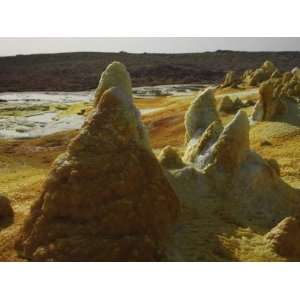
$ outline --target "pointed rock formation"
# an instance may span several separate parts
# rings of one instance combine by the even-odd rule
[[[9,200],[7,197],[1,194],[0,195],[0,220],[13,217],[14,213]]]
[[[224,112],[229,113],[233,111],[234,110],[234,106],[233,102],[229,96],[227,96],[223,97],[220,101],[218,106],[218,110]]]
[[[264,72],[270,76],[272,73],[276,71],[276,67],[275,66],[272,62],[267,60],[267,61],[264,62],[261,68],[265,71]]]
[[[244,81],[245,81],[249,80],[247,79],[250,78],[254,71],[252,69],[248,69],[246,70],[245,70],[241,78],[243,82]]]
[[[223,171],[232,173],[234,169],[240,166],[241,162],[245,159],[247,154],[249,150],[249,130],[250,128],[247,114],[243,111],[239,111],[231,122],[226,126],[216,142],[211,149],[210,157],[208,161],[210,165],[214,165],[219,171]]]
[[[222,85],[223,88],[228,87],[237,87],[240,81],[235,71],[228,71],[230,72],[226,73],[224,81]]]
[[[213,204],[208,204],[206,199],[222,199],[222,201],[214,204],[215,208],[224,212],[231,219],[243,226],[258,225],[269,229],[283,218],[300,212],[300,197],[299,192],[286,184],[279,177],[280,169],[276,161],[265,160],[250,149],[249,136],[250,127],[247,114],[243,111],[239,111],[231,122],[223,129],[215,122],[210,125],[205,132],[196,139],[194,143],[188,143],[183,159],[187,166],[181,169],[169,170],[169,179],[181,200],[185,204],[202,208]]]
[[[259,99],[256,104],[251,118],[254,121],[270,121],[287,111],[287,107],[286,103],[282,99],[282,84],[278,81],[273,79],[266,82],[262,83],[259,89]]]
[[[279,255],[292,260],[300,260],[300,222],[298,218],[292,217],[286,217],[279,223],[269,232],[265,235],[266,240],[272,245],[274,249]]]
[[[94,102],[94,106],[96,107],[102,96],[105,91],[112,87],[120,87],[126,95],[126,96],[131,97],[132,90],[132,86],[130,76],[126,69],[126,68],[122,63],[118,62],[114,61],[116,62],[111,63],[102,74],[97,88],[95,93]]]
[[[224,96],[220,101],[218,107],[218,111],[227,113],[231,113],[235,111],[236,111],[237,107],[234,102],[233,102],[229,96]]]
[[[186,144],[193,138],[198,138],[206,129],[212,122],[219,120],[219,117],[216,109],[214,93],[214,89],[209,88],[204,91],[199,93],[190,106],[185,115],[186,140]]]
[[[271,77],[277,70],[277,69],[273,63],[269,61],[265,61],[262,66],[252,72],[246,71],[243,76],[243,81],[247,84],[251,86],[256,86],[265,81],[271,78]]]
[[[234,119],[226,126],[216,142],[211,148],[207,166],[204,171],[211,179],[214,183],[215,187],[219,194],[226,198],[226,207],[234,219],[241,224],[248,224],[254,221],[257,224],[268,227],[272,226],[281,219],[286,216],[299,213],[300,209],[300,201],[299,192],[290,187],[279,178],[279,166],[273,161],[264,160],[256,153],[250,150],[249,143],[249,121],[245,112],[239,111]]]
[[[268,78],[265,73],[263,69],[261,68],[259,68],[255,70],[247,80],[249,85],[252,86],[256,86],[262,82],[268,79]]]
[[[150,261],[163,259],[164,241],[178,214],[179,206],[177,198],[166,178],[147,141],[147,136],[129,90],[131,84],[125,67],[119,63],[113,63],[103,72],[95,101],[97,105],[95,111],[90,115],[79,133],[70,143],[65,153],[58,157],[54,163],[38,200],[33,206],[30,214],[22,229],[16,246],[21,255],[30,260],[43,261]]]

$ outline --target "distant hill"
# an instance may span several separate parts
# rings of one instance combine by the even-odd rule
[[[115,53],[108,53],[86,52],[28,55],[22,55],[7,57],[0,57],[0,91],[35,91],[39,90],[76,91],[91,89],[96,87],[101,73],[109,63],[115,60],[123,62],[127,67],[132,77],[134,86],[180,83],[211,83],[221,81],[228,70],[234,70],[240,73],[249,68],[253,69],[258,67],[267,59],[273,61],[281,70],[289,70],[296,66],[300,66],[300,52],[251,52],[217,51],[215,52],[176,54],[135,54],[123,52]]]

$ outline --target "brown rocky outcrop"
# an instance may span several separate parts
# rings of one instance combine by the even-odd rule
[[[1,194],[0,195],[0,220],[13,217],[14,213],[9,200],[7,197]]]
[[[112,63],[102,75],[95,99],[96,108],[90,115],[79,133],[70,143],[66,152],[57,158],[46,180],[40,197],[34,204],[21,232],[16,247],[20,254],[27,259],[37,261],[151,261],[164,259],[164,241],[178,214],[179,206],[177,198],[166,178],[148,143],[147,134],[141,122],[139,113],[133,104],[132,96],[129,92],[131,85],[129,76],[124,66],[119,63]]]
[[[278,254],[291,260],[300,260],[300,222],[298,218],[294,217],[286,217],[279,223],[269,232],[265,235],[265,239],[271,244],[274,249]]]

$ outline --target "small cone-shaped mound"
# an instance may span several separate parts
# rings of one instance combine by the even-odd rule
[[[81,131],[71,142],[66,152],[57,158],[47,179],[40,197],[32,208],[31,213],[21,233],[17,246],[22,255],[31,260],[62,261],[114,261],[157,260],[162,259],[163,242],[178,213],[178,203],[177,198],[164,175],[158,162],[150,149],[138,115],[127,90],[122,90],[123,84],[118,82],[117,71],[116,78],[110,72],[111,82],[116,82],[117,86],[106,90],[99,101],[95,112],[91,114]],[[111,71],[111,65],[107,68]]]
[[[239,166],[243,159],[244,160],[249,150],[249,130],[250,128],[248,118],[246,112],[240,110],[236,115],[234,119],[226,126],[216,142],[212,147],[211,156],[209,161],[217,167],[222,169],[222,170],[231,172],[234,169]]]
[[[130,76],[126,69],[126,68],[122,63],[118,62],[112,62],[106,69],[102,74],[97,88],[95,94],[94,102],[94,106],[98,106],[97,105],[105,91],[112,87],[120,87],[127,96],[131,96],[131,92],[132,86]]]
[[[196,138],[200,136],[212,122],[219,120],[219,117],[216,109],[214,93],[214,89],[209,88],[204,91],[199,93],[195,100],[193,101],[185,115],[186,140],[188,143],[192,138],[196,137]]]
[[[9,218],[13,217],[14,213],[10,203],[9,199],[3,195],[0,194],[0,222],[2,219]]]
[[[289,259],[300,259],[300,222],[297,218],[293,217],[287,217],[276,225],[271,231],[267,233],[265,237],[268,242],[270,242],[276,252],[280,255]]]
[[[170,146],[167,146],[163,148],[159,155],[158,159],[160,163],[164,168],[169,169],[177,169],[181,168],[185,166],[180,156],[176,150]]]
[[[235,110],[235,105],[234,103],[229,96],[227,96],[223,97],[220,101],[220,102],[218,106],[218,110],[221,112],[231,113],[232,112]]]

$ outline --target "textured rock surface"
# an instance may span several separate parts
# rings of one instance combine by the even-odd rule
[[[228,71],[230,72],[226,73],[223,84],[222,83],[222,87],[237,87],[237,85],[238,85],[240,81],[237,75],[234,71]]]
[[[5,196],[0,194],[0,220],[7,218],[11,218],[14,215],[13,210],[10,203],[9,199]]]
[[[213,205],[214,209],[221,211],[234,222],[243,226],[250,226],[254,224],[269,229],[285,217],[299,213],[300,205],[300,196],[298,191],[289,186],[279,178],[280,170],[278,164],[274,161],[265,160],[249,148],[249,133],[250,129],[249,122],[246,112],[240,110],[231,122],[226,125],[223,130],[217,123],[212,123],[202,135],[196,139],[194,144],[191,140],[187,146],[183,159],[188,166],[174,171],[169,170],[169,179],[182,202],[189,206],[202,208],[210,205],[209,199],[223,199]]]
[[[211,158],[207,160],[209,163],[205,169],[205,173],[211,178],[219,194],[225,198],[226,208],[236,221],[245,225],[253,221],[257,224],[268,227],[272,226],[281,219],[286,216],[299,213],[300,204],[299,199],[299,192],[290,187],[280,179],[278,166],[273,162],[266,161],[250,149],[249,144],[249,132],[250,128],[248,119],[245,112],[240,111],[232,121],[226,126],[211,150]]]
[[[286,72],[282,73],[276,68],[272,62],[266,61],[261,67],[253,71],[249,70],[245,71],[241,79],[244,85],[257,86],[261,85],[268,82],[272,84],[274,89],[275,95],[273,96],[284,98],[289,98],[300,97],[300,75],[299,68],[295,68],[290,72]]]
[[[262,66],[257,69],[253,71],[246,71],[243,76],[242,78],[245,83],[251,86],[256,86],[263,82],[264,81],[268,80],[277,70],[277,69],[273,63],[269,61],[265,61]]]
[[[218,138],[216,142],[212,147],[209,161],[217,167],[221,171],[231,172],[241,164],[247,154],[249,150],[249,123],[248,118],[246,113],[240,110],[236,115],[234,119],[226,126]]]
[[[246,69],[241,77],[242,81],[247,81],[249,77],[253,74],[254,71],[251,69],[247,69],[247,71]]]
[[[234,111],[235,110],[235,106],[233,102],[229,96],[226,96],[222,98],[219,103],[218,108],[219,111],[222,112],[230,113]]]
[[[264,72],[265,71],[261,68],[259,68],[255,70],[251,76],[247,79],[250,86],[255,86],[264,81],[268,79],[268,78]]]
[[[262,66],[262,68],[265,72],[267,74],[270,76],[272,73],[276,71],[276,68],[274,64],[270,61],[265,61]]]
[[[213,121],[208,127],[200,137],[196,140],[195,141],[191,140],[189,144],[187,145],[183,158],[184,161],[192,163],[195,162],[200,165],[205,164],[205,159],[206,159],[208,155],[208,151],[211,145],[215,143],[223,129],[223,127],[220,121]]]
[[[150,149],[138,112],[132,102],[132,96],[128,94],[128,80],[125,68],[118,63],[112,63],[102,75],[100,91],[107,87],[102,94],[95,111],[91,114],[78,135],[71,141],[66,152],[57,158],[47,179],[40,197],[31,209],[31,213],[20,233],[20,237],[16,245],[21,255],[31,260],[62,261],[135,261],[143,260],[150,261],[164,259],[163,243],[178,214],[179,207],[176,195],[168,183],[158,162]],[[109,84],[106,83],[108,73]],[[109,88],[110,84],[117,86]]]
[[[292,217],[287,217],[276,225],[271,231],[267,233],[265,237],[267,241],[271,243],[275,251],[280,255],[289,259],[294,260],[300,260],[300,223],[298,218]]]
[[[272,74],[271,77],[272,79],[276,78],[280,78],[281,76],[281,72],[280,74],[279,70],[276,69]]]
[[[178,169],[184,167],[184,164],[180,156],[176,150],[173,147],[169,146],[165,146],[161,151],[158,158],[159,161],[162,166],[167,169]]]
[[[294,75],[290,72],[284,72],[284,73],[282,77],[282,82],[284,83],[288,83],[286,82],[290,81],[293,76]]]
[[[126,69],[126,68],[122,63],[118,62],[112,62],[106,69],[102,74],[97,88],[95,93],[94,104],[96,107],[104,92],[108,89],[112,87],[120,87],[126,95],[126,96],[131,97],[131,92],[132,86],[130,76]]]
[[[251,117],[253,121],[269,121],[274,120],[278,116],[286,112],[287,110],[287,106],[283,99],[282,89],[282,85],[279,80],[272,79],[261,84],[259,91],[259,99],[255,105],[253,113]]]
[[[296,74],[292,75],[292,73],[285,73],[280,83],[281,83],[282,87],[280,93],[282,97],[293,98],[295,97],[298,98],[300,97],[300,79]]]
[[[190,106],[185,115],[186,140],[188,143],[192,138],[196,138],[202,134],[211,123],[219,119],[215,104],[214,89],[209,88],[204,91],[205,92],[200,92]]]

